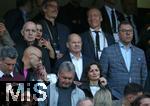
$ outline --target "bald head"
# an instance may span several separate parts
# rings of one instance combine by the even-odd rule
[[[41,50],[36,47],[32,46],[28,47],[24,52],[24,54],[22,60],[24,64],[25,66],[26,64],[26,67],[30,68],[34,67],[35,68],[40,64],[42,63],[41,58],[42,58],[42,54]]]
[[[35,40],[37,33],[37,28],[35,23],[31,21],[26,22],[23,26],[23,27],[21,31],[22,36],[23,36],[25,41],[30,42],[36,41]]]

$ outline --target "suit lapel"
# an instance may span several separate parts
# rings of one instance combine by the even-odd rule
[[[116,53],[119,55],[117,55],[120,62],[126,70],[127,72],[128,70],[125,63],[125,62],[120,49],[119,44],[117,44],[116,47]]]
[[[91,47],[89,48],[91,48],[95,51],[94,47],[95,49],[94,44],[94,43],[91,33],[90,29],[87,35],[88,35],[88,40],[90,45],[91,43]],[[94,51],[94,53],[95,53],[95,52]]]
[[[131,52],[131,61],[130,65],[131,63],[130,68],[130,72],[132,69],[134,63],[135,65],[136,59],[136,51],[135,53],[134,49],[132,45]]]

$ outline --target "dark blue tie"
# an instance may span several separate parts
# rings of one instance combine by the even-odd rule
[[[114,33],[118,32],[116,30],[116,22],[115,13],[113,9],[112,9],[111,13],[112,25],[113,33]]]

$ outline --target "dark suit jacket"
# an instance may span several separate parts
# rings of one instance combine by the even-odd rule
[[[100,60],[100,64],[102,69],[102,73],[107,80],[108,81],[108,85],[112,92],[112,95],[117,98],[119,99],[123,97],[123,92],[125,85],[126,85],[130,82],[134,82],[140,84],[144,86],[145,81],[146,79],[147,73],[147,69],[145,57],[144,52],[140,49],[132,45],[131,48],[131,63],[130,70],[128,71],[123,57],[118,43],[104,49],[101,56]]]
[[[75,79],[73,80],[78,81],[85,82],[87,78],[86,77],[87,71],[85,70],[88,64],[91,64],[89,63],[93,62],[93,60],[84,55],[82,55],[83,59],[83,70],[80,81],[77,76],[78,75],[75,75]],[[57,61],[55,66],[56,68],[55,67],[56,73],[57,74],[58,67],[59,67],[62,62],[67,61],[71,61],[71,58],[68,52],[62,57],[62,58]]]
[[[59,23],[56,23],[56,27],[57,31],[56,33],[58,34],[58,39],[59,37],[58,42],[58,46],[61,53],[65,53],[67,51],[66,44],[67,39],[69,34],[70,34],[70,30],[64,25]],[[42,36],[46,39],[51,41],[49,42],[52,42],[52,40],[50,36],[51,35],[50,32],[51,31],[52,33],[51,29],[50,29],[48,24],[46,20],[45,19],[38,21],[42,24],[43,30],[44,35]]]
[[[87,31],[83,33],[82,32],[81,36],[83,44],[82,47],[82,53],[87,56],[97,61],[98,61],[96,57],[95,56],[95,49],[93,39],[90,33],[92,32],[89,31]],[[111,34],[105,33],[103,34],[105,35],[108,45],[109,46],[115,43],[115,41],[113,37],[114,36],[109,35]]]
[[[113,34],[113,29],[112,31],[111,23],[109,19],[109,17],[105,8],[105,6],[103,6],[100,10],[102,14],[103,19],[102,23],[101,27],[102,25],[102,30],[105,32]],[[115,11],[118,18],[117,20],[120,22],[124,20],[125,20],[123,15],[119,12],[117,10]]]
[[[16,9],[14,9],[9,11],[5,14],[4,19],[4,23],[8,31],[9,32],[12,39],[17,45],[20,40],[20,36],[21,32],[20,32],[22,28],[22,26],[23,26],[25,22],[24,23],[23,15],[21,11],[22,10]]]

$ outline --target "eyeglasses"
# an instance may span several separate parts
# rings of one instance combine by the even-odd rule
[[[133,33],[133,30],[131,29],[127,30],[125,29],[121,29],[120,32],[127,33],[125,32],[132,33]]]

